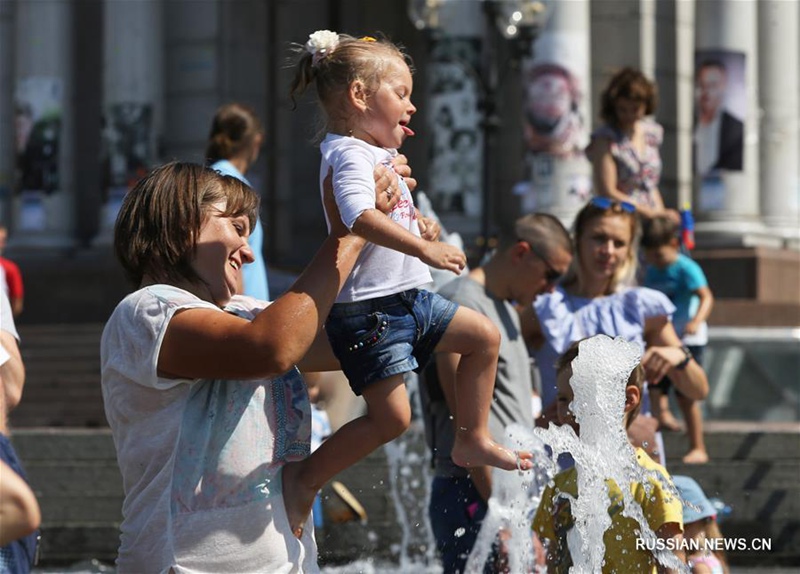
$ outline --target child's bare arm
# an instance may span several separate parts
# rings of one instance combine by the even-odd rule
[[[708,286],[704,286],[694,291],[700,300],[699,306],[696,315],[686,325],[685,329],[686,333],[691,334],[696,333],[700,325],[708,319],[713,308],[714,300],[713,294]]]
[[[656,531],[656,535],[663,540],[673,539],[673,542],[667,547],[675,548],[674,553],[677,558],[685,565],[686,559],[684,551],[680,549],[683,538],[683,532],[680,524],[676,522],[669,522],[664,524]],[[657,568],[659,574],[678,574],[678,570],[665,567],[659,564]]]
[[[461,250],[453,246],[439,242],[428,241],[411,233],[375,209],[369,209],[360,214],[353,225],[352,229],[355,233],[371,242],[418,258],[427,264],[433,267],[458,273],[463,269],[466,263],[466,257]]]

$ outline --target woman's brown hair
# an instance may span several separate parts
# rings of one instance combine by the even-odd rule
[[[617,126],[615,103],[622,97],[645,105],[645,115],[650,115],[655,112],[657,105],[657,87],[640,71],[627,66],[615,74],[610,80],[608,85],[601,95],[601,104],[600,115],[602,119],[610,125]]]
[[[223,175],[197,164],[177,162],[171,162],[152,171],[137,183],[133,189],[126,195],[117,217],[114,233],[114,246],[116,255],[122,265],[129,280],[137,287],[142,283],[143,276],[147,275],[158,281],[195,281],[199,279],[191,266],[198,235],[212,205],[222,201],[227,202],[223,216],[229,217],[248,216],[251,230],[255,224],[259,202],[257,194],[238,179]]]

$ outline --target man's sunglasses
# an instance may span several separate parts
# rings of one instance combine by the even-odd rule
[[[611,209],[616,207],[628,213],[636,213],[636,206],[630,202],[618,201],[602,196],[595,196],[590,200],[590,204],[600,209],[605,210]]]
[[[523,239],[518,239],[518,241],[527,244],[534,255],[543,262],[546,268],[545,277],[547,284],[554,284],[558,282],[564,274],[553,267],[552,266],[540,251],[529,242]]]

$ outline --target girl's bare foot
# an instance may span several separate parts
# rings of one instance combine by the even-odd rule
[[[525,451],[513,451],[503,447],[489,438],[474,437],[464,433],[459,433],[451,453],[451,458],[456,465],[463,467],[492,466],[506,470],[529,470],[533,468],[532,453]]]
[[[686,464],[704,464],[709,461],[709,457],[707,452],[703,449],[692,449],[683,457],[682,461]]]
[[[282,493],[288,521],[292,532],[298,539],[302,537],[306,522],[310,514],[317,491],[316,488],[305,486],[299,478],[302,467],[305,461],[299,461],[285,464],[282,471]]]

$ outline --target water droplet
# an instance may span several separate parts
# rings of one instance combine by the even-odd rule
[[[459,538],[465,535],[466,531],[466,529],[462,527],[460,527],[454,531],[454,537]]]

